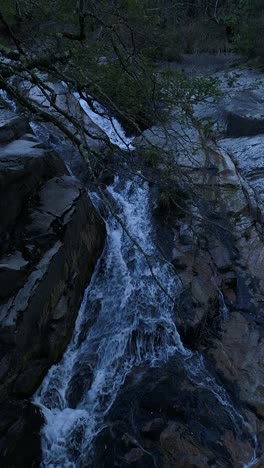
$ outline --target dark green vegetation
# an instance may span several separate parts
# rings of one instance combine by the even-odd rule
[[[75,27],[80,27],[79,38],[84,40],[85,36],[96,40],[96,46],[104,52],[106,35],[113,46],[113,32],[129,46],[133,42],[134,52],[140,53],[152,60],[164,60],[173,61],[179,59],[182,52],[199,52],[203,51],[214,52],[235,50],[250,55],[263,55],[264,4],[262,0],[194,0],[179,2],[171,0],[128,0],[89,2],[85,0],[62,0],[41,2],[40,0],[6,0],[1,7],[1,12],[11,25],[27,31],[34,30],[45,35],[53,33],[63,34],[67,33],[69,38],[77,37]]]
[[[90,144],[84,144],[84,135],[92,139],[106,140],[102,134],[94,135],[67,111],[58,108],[55,94],[49,85],[63,81],[71,92],[76,90],[90,106],[94,106],[91,97],[104,105],[112,115],[116,116],[128,133],[138,135],[143,130],[154,125],[161,125],[169,117],[171,109],[177,108],[177,119],[184,124],[192,114],[192,104],[204,100],[209,96],[217,96],[217,81],[213,78],[188,78],[180,70],[166,71],[166,61],[180,62],[183,54],[187,52],[208,52],[231,51],[243,53],[250,58],[262,58],[264,64],[263,41],[263,28],[264,8],[260,0],[200,0],[176,3],[172,1],[106,0],[95,1],[77,0],[7,0],[0,8],[0,51],[6,60],[0,62],[0,85],[21,108],[36,116],[39,120],[52,123],[70,139],[82,156],[87,159],[91,174],[98,161],[98,154],[94,154]],[[140,159],[150,170],[155,181],[160,181],[160,164],[170,162],[170,153],[161,154],[160,148],[153,147],[151,153]],[[33,87],[38,86],[48,101],[51,112],[41,108],[20,89],[24,79]],[[170,181],[174,185],[175,168],[168,170],[162,170],[163,178],[166,182],[166,189],[170,190]],[[105,141],[110,152],[118,150],[109,141]],[[204,134],[210,133],[211,125],[209,121],[208,128],[203,128]],[[121,162],[125,161],[131,154],[122,155]],[[16,77],[11,82],[9,77]]]
[[[227,102],[220,102],[228,118],[227,133],[231,140],[226,150],[220,145],[223,134],[218,108],[207,106],[206,97],[217,96],[217,81],[212,77],[191,79],[178,70],[185,67],[174,63],[186,52],[238,50],[251,58],[261,56],[260,40],[261,4],[245,4],[223,1],[197,2],[75,1],[18,0],[0,5],[1,51],[5,59],[0,61],[0,88],[4,89],[31,121],[52,124],[43,126],[63,157],[77,168],[86,185],[80,199],[77,182],[65,175],[66,169],[52,172],[47,157],[53,157],[26,128],[18,132],[18,117],[10,112],[11,129],[2,128],[5,145],[10,136],[16,139],[6,151],[6,163],[17,182],[12,189],[12,179],[8,172],[2,177],[4,213],[10,224],[10,234],[3,229],[4,279],[10,288],[22,285],[24,270],[5,273],[12,265],[14,249],[22,255],[14,255],[17,265],[24,258],[29,275],[49,251],[53,241],[66,251],[63,260],[59,250],[48,271],[44,271],[37,293],[29,291],[29,305],[18,333],[2,332],[4,351],[0,370],[4,376],[3,400],[12,388],[11,404],[2,420],[2,433],[10,438],[2,443],[6,455],[6,466],[30,467],[40,456],[40,439],[30,437],[30,426],[37,434],[43,419],[30,406],[13,405],[14,398],[29,398],[49,366],[59,359],[69,339],[84,288],[92,271],[87,261],[94,253],[89,251],[104,235],[103,229],[95,231],[85,251],[90,228],[82,219],[92,219],[82,207],[87,203],[86,189],[95,188],[102,202],[114,216],[135,247],[145,259],[154,281],[175,305],[174,322],[186,347],[204,354],[213,373],[234,398],[235,408],[242,408],[249,422],[237,434],[235,425],[211,390],[203,386],[204,377],[196,386],[187,374],[180,355],[171,365],[134,375],[117,399],[110,416],[111,430],[98,436],[95,466],[125,466],[120,460],[136,460],[132,466],[154,466],[148,457],[149,450],[164,460],[164,466],[215,466],[218,459],[221,466],[246,466],[255,454],[257,419],[260,415],[260,441],[263,440],[263,380],[261,346],[263,339],[263,278],[262,205],[252,195],[252,179],[261,187],[261,150],[254,139],[246,138],[246,158],[252,159],[249,176],[240,171],[238,159],[245,148],[235,144],[232,137],[254,137],[262,132],[261,92],[254,93],[246,79],[243,97],[239,85],[229,97],[228,92],[244,70],[226,72],[222,89]],[[181,285],[180,298],[174,301],[165,281],[156,276],[156,259],[141,247],[141,236],[134,238],[122,212],[106,188],[116,174],[121,175],[119,188],[125,178],[135,174],[147,181],[150,187],[151,217],[155,231],[155,253],[176,273]],[[75,90],[93,107],[95,97],[134,135],[154,124],[133,142],[136,152],[120,151],[100,132],[95,136],[90,134],[94,129],[73,96]],[[19,173],[17,151],[26,147],[25,160],[32,143],[41,156],[32,158],[25,178],[24,165]],[[161,321],[153,332],[153,342],[162,345],[167,322]],[[90,386],[94,359],[92,355],[87,378],[73,379],[82,391]],[[208,112],[195,117],[191,105],[200,101]],[[128,249],[130,278],[135,278],[133,249]],[[82,330],[82,340],[93,322],[93,316]],[[15,366],[9,363],[9,350],[14,347]],[[12,305],[20,313],[21,306],[19,295]],[[73,144],[87,163],[74,156]],[[92,316],[101,312],[99,300],[93,309]],[[137,333],[132,332],[131,349],[137,341]],[[102,267],[111,277],[111,271],[103,259]],[[7,286],[1,294],[9,301]],[[55,209],[65,205],[63,216]],[[174,61],[169,72],[165,61]],[[3,372],[12,367],[7,380]],[[34,98],[40,90],[42,102]],[[23,413],[18,422],[14,412]],[[146,344],[151,335],[146,327]],[[37,231],[34,225],[30,228],[32,219],[36,219]],[[64,225],[64,212],[70,221]],[[150,314],[157,315],[151,303]],[[100,140],[97,148],[92,138]],[[23,463],[20,452],[28,459]],[[260,382],[257,390],[252,382]],[[100,253],[98,247],[93,263]],[[136,297],[135,308],[141,301]],[[11,456],[6,448],[11,445]],[[11,460],[16,455],[16,466]]]
[[[262,0],[194,0],[179,2],[171,0],[117,0],[113,1],[61,0],[44,2],[39,0],[7,0],[0,6],[0,45],[3,53],[7,52],[3,46],[21,48],[22,53],[28,54],[45,55],[45,63],[40,64],[43,70],[58,79],[60,73],[65,81],[93,96],[126,123],[126,128],[134,133],[149,126],[165,117],[164,109],[168,109],[172,95],[156,76],[155,69],[157,62],[180,61],[182,53],[217,52],[232,51],[242,53],[251,58],[260,58],[264,64],[264,5]],[[174,80],[184,94],[186,83],[179,74]],[[25,63],[25,68],[29,67],[29,63]]]

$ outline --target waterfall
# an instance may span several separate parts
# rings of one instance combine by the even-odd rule
[[[144,257],[133,244],[114,217],[109,214],[106,220],[107,228],[107,243],[90,285],[86,291],[80,311],[72,340],[61,362],[51,368],[33,401],[41,407],[45,416],[46,423],[42,431],[43,451],[43,467],[84,467],[92,456],[92,445],[94,437],[103,427],[105,417],[109,411],[128,373],[134,366],[143,365],[156,366],[164,364],[171,356],[179,353],[191,379],[196,385],[208,389],[214,394],[229,416],[238,435],[248,428],[248,424],[236,409],[224,388],[218,384],[207,369],[202,355],[191,352],[183,346],[172,317],[173,304],[168,296],[176,297],[180,287],[174,273],[167,264],[162,263],[155,255],[155,246],[152,229],[149,189],[147,183],[137,178],[125,182],[116,177],[112,186],[108,188],[108,194],[113,199],[119,215],[132,236],[136,238],[150,259],[153,270],[162,285],[167,288],[169,296],[163,292],[151,273]],[[95,205],[99,203],[97,195],[92,193],[92,198]]]
[[[42,408],[46,421],[42,431],[43,467],[84,467],[92,457],[93,440],[103,427],[105,418],[116,398],[118,392],[130,370],[135,366],[143,365],[156,366],[164,364],[173,355],[177,354],[181,357],[190,378],[195,384],[212,392],[230,418],[237,434],[241,434],[249,429],[248,423],[235,407],[224,388],[211,376],[202,355],[189,351],[182,343],[172,316],[174,305],[170,298],[176,297],[181,288],[174,271],[156,256],[149,188],[147,183],[137,177],[132,180],[121,180],[116,176],[114,182],[107,190],[107,195],[132,238],[135,238],[147,256],[152,269],[147,265],[145,257],[132,242],[114,216],[109,213],[105,220],[107,228],[107,241],[104,252],[98,264],[91,283],[85,293],[76,324],[72,340],[60,363],[52,367],[35,396],[34,402]],[[133,149],[121,126],[110,118],[100,105],[99,114],[94,114],[85,101],[80,100],[81,107],[120,149]],[[101,202],[95,193],[90,195],[94,204],[99,208]]]
[[[144,257],[133,244],[114,217],[109,216],[107,223],[107,245],[92,281],[86,292],[77,322],[73,339],[60,364],[52,367],[37,394],[34,401],[44,409],[46,421],[43,431],[43,466],[68,466],[72,463],[81,467],[80,454],[87,456],[93,438],[102,426],[104,417],[115,400],[116,395],[126,376],[133,366],[147,363],[151,366],[165,361],[177,351],[186,357],[191,353],[183,347],[171,315],[173,304],[167,295],[162,291],[150,272]],[[150,219],[150,202],[147,184],[137,179],[125,183],[116,178],[114,184],[107,190],[114,199],[118,210],[130,233],[136,238],[151,260],[153,270],[162,284],[166,285],[169,295],[177,295],[177,280],[168,265],[163,265],[156,259]],[[80,374],[89,380],[92,373],[92,380],[88,389],[84,389],[79,396],[77,407],[71,408],[70,399],[74,377]],[[76,458],[76,444],[78,444],[78,455]],[[87,326],[92,319],[93,323],[91,327]],[[82,332],[88,328],[86,335]]]
[[[111,116],[104,107],[94,100],[89,95],[88,97],[93,103],[94,111],[83,98],[81,100],[79,93],[75,92],[73,94],[79,102],[81,107],[88,116],[109,138],[110,142],[114,144],[123,150],[132,150],[134,149],[131,143],[134,137],[128,137],[126,136],[122,127],[116,118]]]
[[[216,382],[215,378],[211,375],[201,354],[191,352],[183,346],[173,319],[174,305],[170,298],[177,299],[181,286],[169,265],[163,262],[157,257],[152,222],[150,194],[148,184],[138,177],[128,180],[122,180],[116,176],[114,182],[106,191],[106,195],[112,203],[116,212],[126,226],[132,238],[136,239],[147,256],[151,267],[151,272],[143,254],[137,248],[112,214],[108,213],[105,218],[107,229],[107,240],[105,248],[89,286],[86,290],[76,323],[72,339],[60,363],[52,366],[33,400],[42,410],[45,417],[45,424],[42,430],[43,467],[61,467],[70,468],[87,466],[87,460],[92,459],[93,440],[104,425],[104,421],[116,398],[118,392],[132,368],[139,365],[156,366],[163,365],[172,356],[176,354],[181,358],[191,380],[197,385],[211,391],[222,405],[224,411],[228,414],[238,435],[248,429],[248,423],[238,411],[224,388]],[[132,149],[131,140],[126,137],[121,127],[100,109],[101,116],[94,117],[91,110],[87,109],[85,102],[79,102],[83,108],[121,149]],[[251,460],[242,466],[246,468],[257,464],[256,452],[257,438],[254,442],[254,452]],[[45,131],[41,136],[41,128],[32,123],[32,128],[42,140],[46,138]],[[94,204],[100,209],[100,201],[97,194],[93,192],[90,196]],[[224,319],[227,312],[223,301],[222,305]],[[116,140],[111,131],[117,132]]]

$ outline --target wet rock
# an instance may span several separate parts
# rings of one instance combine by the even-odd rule
[[[97,217],[84,189],[77,181],[67,176],[54,178],[48,181],[39,192],[37,205],[28,210],[29,224],[24,226],[25,234],[25,244],[29,243],[33,248],[38,250],[40,258],[37,263],[31,262],[23,286],[0,307],[0,318],[2,327],[12,327],[16,336],[16,346],[12,353],[14,361],[10,375],[3,384],[4,389],[11,383],[15,392],[28,395],[28,382],[25,389],[21,382],[23,378],[23,372],[28,372],[28,366],[32,369],[31,388],[32,393],[51,363],[59,359],[69,339],[80,304],[83,292],[91,276],[94,266],[103,246],[104,234],[103,226]],[[34,365],[34,359],[38,359],[38,373]],[[15,383],[17,377],[20,384]]]
[[[35,142],[20,140],[8,144],[0,149],[0,216],[1,220],[0,229],[0,236],[4,236],[12,230],[24,210],[25,212],[25,206],[34,203],[34,198],[37,194],[40,186],[46,181],[56,175],[60,175],[67,174],[67,170],[61,160],[51,151],[38,147]],[[2,244],[0,248],[0,252],[4,252],[6,245]],[[11,245],[11,239],[8,244]]]
[[[16,140],[8,133],[9,142],[0,148],[0,236],[2,240],[0,250],[0,279],[2,288],[0,295],[0,419],[2,423],[0,430],[1,466],[23,466],[27,467],[39,466],[41,453],[39,433],[43,420],[39,410],[23,400],[32,396],[51,365],[60,359],[70,339],[85,288],[89,282],[98,258],[102,251],[105,237],[105,228],[88,197],[86,189],[75,179],[70,177],[62,160],[52,151],[47,149],[32,135],[21,136],[22,128],[14,134],[21,139]],[[12,401],[6,407],[2,401]],[[30,132],[24,122],[24,130]]]
[[[222,279],[222,283],[224,286],[225,287],[232,289],[236,289],[237,283],[237,276],[234,271],[230,271],[224,274],[223,273]]]
[[[178,330],[185,345],[192,349],[199,349],[205,339],[209,338],[209,335],[215,335],[219,322],[219,300],[217,287],[213,280],[215,266],[212,262],[212,258],[209,251],[205,250],[194,242],[192,248],[183,255],[184,263],[185,268],[178,268],[177,264],[174,264],[177,271],[177,274],[181,281],[182,290],[176,302],[174,319]],[[178,249],[184,249],[190,246],[177,246]]]
[[[166,424],[165,420],[162,418],[155,418],[155,419],[147,423],[142,427],[141,431],[142,435],[148,438],[148,439],[155,440],[159,438],[160,434],[164,428]]]
[[[118,466],[121,468],[154,468],[155,464],[155,457],[150,450],[145,450],[144,447],[138,444],[137,440],[126,431],[126,426],[120,421],[106,427],[101,431],[96,439],[95,450],[95,456],[93,461],[91,461],[91,466],[95,468],[99,467],[104,468],[110,468],[114,466]],[[158,456],[158,466],[162,466],[160,459]]]
[[[236,165],[238,172],[244,180],[244,187],[248,194],[248,201],[252,213],[257,220],[258,216],[263,221],[263,214],[260,216],[259,210],[262,214],[264,211],[264,185],[263,178],[264,170],[263,166],[264,146],[264,135],[260,135],[250,138],[246,137],[234,139],[230,138],[221,140],[220,147],[231,156]]]
[[[0,412],[1,416],[0,423],[0,442],[1,468],[20,468],[24,467],[36,468],[40,465],[41,459],[41,442],[39,436],[39,432],[44,421],[40,409],[29,402],[25,401],[7,401],[0,406]]]
[[[9,255],[0,259],[0,282],[1,286],[0,295],[0,300],[3,300],[15,292],[16,288],[22,286],[24,278],[26,274],[26,267],[28,266],[29,262],[24,259],[21,252],[17,251]]]
[[[125,459],[127,466],[137,468],[144,468],[150,466],[148,462],[149,457],[146,454],[141,448],[133,448],[125,455]]]
[[[20,138],[21,140],[37,143],[38,145],[42,145],[41,144],[39,140],[34,134],[30,133],[27,133],[23,134]]]
[[[80,122],[82,122],[86,131],[85,137],[89,148],[95,151],[101,151],[105,146],[105,135],[102,131],[84,111],[76,93],[72,93],[68,88],[60,83],[52,83],[50,82],[46,84],[49,86],[50,90],[46,92],[47,96],[51,99],[62,112],[70,112],[71,116]],[[58,116],[57,110],[53,108],[49,100],[38,86],[34,86],[29,82],[25,81],[20,84],[20,86],[23,92],[28,94],[29,98],[33,100],[39,107],[50,110],[48,111]],[[67,119],[63,119],[66,126],[72,130],[71,125]],[[57,129],[51,133],[60,135]],[[59,118],[63,118],[61,114]]]
[[[179,237],[180,241],[183,245],[190,245],[193,243],[194,239],[194,233],[190,226],[187,224],[182,224],[180,227]]]
[[[92,383],[93,371],[92,367],[90,365],[86,366],[76,364],[73,372],[73,376],[70,381],[68,385],[67,392],[67,400],[70,408],[76,408],[82,399],[87,393]]]
[[[247,405],[255,410],[256,414],[263,418],[264,416],[264,404],[263,400],[264,384],[264,370],[262,365],[264,358],[264,340],[260,329],[253,323],[249,323],[241,313],[237,312],[233,312],[228,322],[223,327],[223,331],[221,339],[215,340],[214,347],[209,353],[213,358],[218,372],[235,385],[239,394],[240,399],[247,403]]]
[[[8,110],[1,109],[0,114],[0,144],[6,143],[18,138],[25,133],[30,132],[30,127],[27,121],[18,116],[14,113]]]
[[[180,282],[181,294],[177,297],[174,319],[184,344],[194,350],[203,350],[210,359],[211,368],[216,369],[221,378],[221,384],[239,398],[237,404],[244,417],[249,407],[253,415],[250,419],[251,434],[262,438],[263,400],[263,352],[264,268],[263,229],[264,213],[263,150],[264,144],[263,75],[251,70],[242,69],[216,73],[223,95],[216,99],[207,100],[195,106],[193,115],[200,127],[200,132],[192,128],[194,121],[185,122],[181,130],[177,124],[177,109],[171,121],[162,128],[152,127],[135,140],[135,146],[144,151],[149,146],[149,141],[174,157],[180,174],[186,176],[190,182],[191,201],[188,206],[189,216],[185,213],[175,222],[172,216],[167,225],[174,235],[174,244],[170,252]],[[154,372],[150,378],[154,391],[145,397],[143,412],[137,417],[145,417],[144,411],[152,411],[152,419],[167,416],[166,426],[163,431],[165,443],[164,451],[167,455],[166,466],[246,466],[254,457],[253,439],[237,436],[220,421],[218,425],[224,428],[217,440],[212,438],[212,427],[202,418],[197,409],[197,420],[190,426],[192,410],[188,406],[189,402],[201,398],[196,392],[189,394],[190,387],[176,391],[188,393],[188,402],[179,404],[164,388],[158,392],[157,376]],[[198,419],[203,419],[203,443],[197,436],[195,425]],[[211,135],[204,135],[202,128],[204,122],[212,122]],[[256,466],[263,466],[261,442],[257,454]],[[161,454],[160,442],[148,439],[148,447],[158,449]],[[207,395],[200,404],[205,407],[204,416],[210,412],[206,406],[211,398]],[[184,132],[193,145],[182,138]],[[185,246],[191,246],[189,253],[184,250]],[[194,222],[198,217],[202,220],[200,224]],[[173,376],[169,381],[173,388]],[[194,157],[191,149],[196,149]]]
[[[220,272],[221,271],[225,271],[229,270],[232,266],[232,260],[230,254],[225,246],[221,245],[215,245],[210,248],[210,252],[213,258],[213,260]]]
[[[187,261],[185,253],[181,251],[174,249],[173,252],[172,264],[174,265],[177,270],[184,270],[188,267],[187,266],[188,261]]]
[[[141,466],[143,454],[147,455],[145,466],[153,467],[206,467],[212,466],[219,467],[240,466],[241,459],[250,460],[253,450],[246,426],[242,428],[243,435],[234,434],[234,427],[227,411],[223,407],[216,395],[206,383],[206,375],[201,376],[201,386],[191,378],[191,374],[184,367],[180,358],[175,357],[168,363],[159,368],[146,369],[140,368],[133,371],[127,378],[123,387],[120,391],[106,421],[107,428],[95,440],[96,456],[93,466],[127,466],[122,464],[121,460],[131,461],[137,457],[137,466]],[[191,365],[195,367],[199,362],[194,360]]]
[[[263,97],[257,92],[253,90],[243,90],[237,92],[225,108],[227,123],[226,133],[228,137],[235,137],[252,136],[264,133],[264,122],[263,101]]]
[[[170,467],[176,466],[175,463],[180,468],[203,468],[209,466],[214,459],[213,453],[205,449],[201,449],[193,436],[183,425],[172,423],[162,432],[160,439],[161,450],[166,454],[165,459]]]

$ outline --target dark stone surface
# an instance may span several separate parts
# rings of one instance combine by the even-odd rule
[[[235,137],[248,136],[252,136],[264,133],[264,116],[260,119],[252,117],[248,117],[241,115],[239,115],[234,112],[229,112],[227,116],[227,132],[226,130],[227,137]]]
[[[86,189],[75,179],[70,176],[63,162],[52,150],[48,150],[31,134],[27,123],[18,117],[0,110],[0,211],[0,280],[1,284],[0,299],[0,467],[23,467],[27,468],[39,466],[41,455],[39,431],[43,421],[40,410],[27,401],[38,387],[50,366],[61,358],[71,337],[76,318],[83,296],[84,290],[88,285],[98,258],[102,251],[106,234],[104,224],[97,214],[87,195]],[[77,402],[77,398],[73,396],[73,404]]]
[[[28,396],[35,390],[43,376],[52,363],[60,358],[69,340],[85,288],[88,284],[98,257],[102,249],[105,235],[104,226],[97,216],[87,196],[86,192],[77,181],[68,176],[54,178],[45,183],[39,193],[37,205],[30,208],[27,213],[28,224],[20,226],[20,238],[18,242],[22,239],[24,256],[27,259],[23,285],[16,283],[16,290],[14,295],[6,299],[0,307],[0,319],[2,327],[15,333],[15,344],[0,342],[2,361],[7,354],[12,364],[0,385],[0,398],[7,390],[20,397]],[[29,256],[27,250],[31,250]]]
[[[235,137],[252,136],[264,133],[264,121],[263,98],[260,94],[253,90],[246,91],[238,91],[228,104],[225,109],[227,124],[226,133],[228,137]]]
[[[201,376],[201,385],[197,385],[192,379],[180,356],[174,358],[168,363],[156,368],[138,368],[133,370],[126,380],[109,414],[104,428],[95,441],[95,460],[91,466],[105,468],[119,466],[123,468],[133,466],[159,467],[176,466],[180,468],[216,466],[226,467],[237,466],[236,455],[240,445],[244,446],[245,452],[252,450],[243,433],[244,427],[240,433],[234,434],[234,425],[228,413],[212,390],[210,385],[206,386],[206,375]],[[188,364],[197,366],[195,355]],[[225,442],[226,436],[231,443]],[[219,463],[214,465],[215,460]]]
[[[39,434],[40,429],[44,421],[41,410],[28,401],[23,400],[21,401],[8,401],[0,406],[0,460],[1,468],[36,468],[40,466],[41,456],[41,444]]]
[[[88,365],[84,367],[83,365],[78,366],[79,363],[75,364],[74,373],[69,383],[67,390],[67,400],[70,408],[76,408],[80,402],[82,398],[88,391],[92,383],[93,371],[92,367]]]
[[[18,138],[25,133],[31,132],[30,127],[27,121],[8,110],[1,109],[0,114],[0,144],[6,143]]]
[[[11,242],[8,238],[10,232],[13,228],[27,205],[33,204],[40,188],[43,183],[56,175],[60,175],[67,174],[67,170],[62,162],[54,152],[41,148],[39,143],[21,140],[17,140],[0,148],[0,235],[1,242],[0,249],[0,254],[4,254]]]

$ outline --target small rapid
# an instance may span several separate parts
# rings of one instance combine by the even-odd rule
[[[41,407],[47,421],[42,431],[43,468],[62,466],[68,468],[89,466],[93,458],[93,441],[104,425],[104,421],[126,377],[134,366],[158,366],[167,362],[171,356],[179,354],[191,380],[198,386],[209,390],[218,400],[229,417],[236,433],[240,435],[249,430],[249,425],[236,408],[226,391],[210,373],[202,355],[190,351],[184,347],[174,322],[175,305],[171,300],[172,296],[176,301],[181,288],[173,269],[158,257],[152,220],[150,191],[147,183],[139,177],[129,180],[122,180],[116,176],[114,182],[107,190],[106,196],[129,233],[129,237],[115,217],[109,212],[105,217],[107,229],[107,243],[90,284],[85,293],[76,324],[72,340],[60,363],[52,367],[35,396],[34,402]],[[98,103],[94,103],[97,112],[89,108],[88,104],[75,93],[75,97],[80,100],[80,105],[87,114],[121,150],[134,150],[130,139],[126,137],[120,124],[112,119]],[[93,192],[90,196],[95,206],[100,210],[100,200],[97,194]],[[225,304],[221,304],[223,319],[227,319]],[[255,456],[256,441],[251,441],[254,448],[253,460]],[[141,252],[131,239],[135,239],[142,250]]]
[[[123,181],[116,177],[112,186],[108,188],[107,192],[116,210],[132,237],[136,238],[150,261],[152,268],[151,272],[145,258],[124,231],[115,217],[110,214],[106,217],[107,233],[107,243],[92,280],[85,293],[72,340],[61,362],[51,368],[35,396],[34,401],[43,411],[46,423],[42,431],[43,467],[88,467],[93,457],[93,440],[104,426],[104,420],[115,400],[118,392],[128,374],[134,366],[160,366],[167,362],[171,356],[178,354],[184,365],[191,380],[199,387],[209,389],[218,400],[229,417],[236,433],[240,435],[249,430],[248,423],[236,408],[225,390],[210,373],[202,355],[198,353],[193,353],[183,346],[173,319],[174,305],[169,297],[176,297],[180,290],[174,271],[157,257],[151,218],[151,203],[148,184],[139,179]],[[99,209],[100,201],[96,194],[91,194],[94,203]],[[160,288],[160,284],[165,285],[168,295]]]
[[[104,418],[115,400],[117,393],[127,374],[136,365],[145,364],[154,365],[164,362],[177,351],[185,357],[191,353],[184,348],[171,316],[173,305],[167,295],[162,291],[151,273],[144,257],[133,244],[114,217],[110,216],[107,220],[107,244],[92,281],[86,292],[76,325],[73,339],[60,364],[52,367],[35,397],[35,401],[43,410],[47,421],[43,431],[43,466],[83,466],[82,458],[87,459],[94,436],[102,427]],[[151,260],[153,272],[166,287],[170,296],[177,296],[177,282],[174,274],[168,265],[161,264],[155,257],[155,249],[151,227],[150,200],[147,184],[138,180],[123,182],[117,176],[114,183],[107,192],[115,201],[116,208],[132,236],[136,238]],[[77,402],[72,403],[72,394],[78,393]],[[80,392],[82,375],[85,382]],[[94,194],[94,203],[97,198]]]
[[[52,366],[33,400],[42,410],[45,417],[45,424],[42,430],[43,467],[81,468],[89,465],[93,458],[93,440],[104,426],[105,418],[116,399],[117,395],[129,372],[136,366],[161,366],[176,354],[182,361],[190,378],[197,386],[211,391],[220,403],[232,422],[236,434],[250,433],[248,423],[237,409],[226,391],[211,374],[202,355],[190,351],[183,346],[173,318],[176,308],[170,297],[177,299],[181,286],[172,268],[158,257],[152,218],[151,199],[148,184],[138,177],[131,180],[122,180],[116,175],[114,182],[106,191],[106,196],[129,233],[129,237],[112,213],[104,214],[107,230],[107,240],[105,248],[89,286],[86,290],[76,323],[72,339],[60,363]],[[112,120],[105,115],[97,116],[96,122],[121,149],[132,149],[131,140],[126,138],[121,126],[112,125]],[[252,459],[243,468],[254,466],[258,462],[257,452],[258,440],[252,440],[253,451]],[[40,125],[32,123],[32,129],[40,138],[48,141],[46,132]],[[219,290],[221,309],[224,321],[228,319],[228,311]],[[97,194],[93,193],[89,195],[100,212],[101,202]],[[92,119],[92,112],[80,101],[83,108]],[[136,239],[142,251],[132,242],[132,238]],[[112,135],[118,129],[116,138]],[[2,93],[3,98],[9,99]]]
[[[126,136],[122,127],[116,118],[110,115],[107,111],[101,104],[94,100],[89,95],[88,97],[93,103],[93,109],[89,106],[88,102],[80,97],[79,93],[73,92],[74,96],[79,102],[81,107],[87,115],[108,137],[111,143],[117,146],[123,150],[133,150],[133,146],[132,143],[133,137],[128,137]]]

